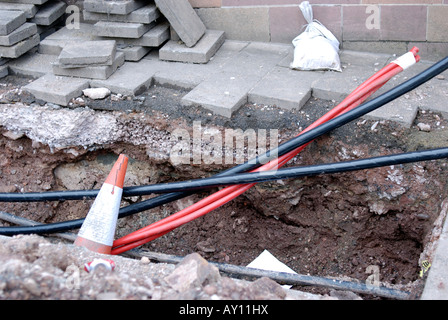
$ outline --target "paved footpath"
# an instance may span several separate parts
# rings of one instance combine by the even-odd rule
[[[159,59],[157,49],[151,52],[138,62],[127,61],[114,73],[106,79],[86,79],[84,86],[109,88],[112,92],[127,95],[138,95],[155,83],[162,85],[178,87],[190,90],[182,99],[183,105],[199,105],[214,113],[230,118],[244,103],[253,103],[271,105],[287,109],[299,109],[313,96],[317,98],[340,101],[364,81],[388,63],[406,52],[397,52],[396,56],[392,55],[347,51],[339,53],[343,72],[323,71],[299,71],[290,69],[289,66],[293,59],[293,45],[253,42],[246,42],[226,40],[208,63],[199,64],[163,61]],[[446,72],[406,95],[371,113],[366,118],[396,121],[406,127],[411,126],[419,109],[436,111],[448,115],[448,73]],[[29,53],[8,63],[10,73],[39,77],[53,73],[53,66],[59,57],[55,54]],[[47,94],[49,102],[58,103],[50,99],[59,95],[57,101],[70,101],[79,90],[71,90],[67,88],[61,92],[47,84],[41,89],[38,82],[29,84],[34,93],[42,91],[39,98],[44,100]],[[434,62],[425,61],[423,56],[422,61],[399,74],[376,93],[382,93],[427,68]],[[44,52],[51,52],[47,45]]]

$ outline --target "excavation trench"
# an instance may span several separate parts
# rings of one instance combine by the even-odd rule
[[[143,246],[151,251],[181,256],[196,252],[211,261],[245,266],[267,249],[281,261],[300,274],[355,279],[365,283],[374,276],[383,284],[409,290],[417,297],[424,283],[419,274],[423,260],[431,258],[431,249],[437,236],[433,230],[443,219],[442,203],[447,196],[447,160],[437,160],[353,172],[260,183],[233,201]],[[268,134],[278,133],[279,143],[293,137],[336,103],[312,98],[301,111],[288,111],[268,106],[246,105],[230,120],[213,115],[200,108],[178,107],[182,91],[156,87],[136,98],[107,99],[100,101],[83,101],[90,109],[75,103],[68,109],[40,104],[29,97],[31,106],[18,104],[3,105],[0,144],[0,192],[40,192],[60,190],[99,189],[119,153],[126,153],[130,158],[125,185],[130,186],[187,180],[210,176],[235,165],[227,163],[193,163],[174,165],[169,151],[180,141],[172,139],[172,132],[181,129],[193,136],[195,127],[200,122],[202,133],[218,132],[224,134],[226,129],[256,130],[265,129]],[[416,122],[432,124],[431,132],[422,132],[415,125],[408,129],[393,122],[360,119],[315,140],[287,166],[307,165],[343,161],[445,146],[447,138],[446,122],[441,114],[419,112]],[[93,200],[35,203],[0,203],[1,210],[43,223],[51,223],[84,218]],[[119,220],[116,234],[118,238],[168,216],[213,193],[217,189],[201,192],[178,201],[124,218]],[[122,206],[148,199],[153,196],[124,198]],[[61,131],[67,117],[76,128],[67,134]],[[210,139],[208,135],[200,147],[207,149]],[[49,124],[45,129],[37,125],[44,120]],[[314,293],[322,288],[306,288]],[[10,114],[20,114],[21,118],[14,119]],[[246,154],[247,149],[232,152]],[[10,226],[5,222],[0,222],[1,226]],[[108,124],[114,124],[108,132]],[[21,100],[28,98],[22,93]]]

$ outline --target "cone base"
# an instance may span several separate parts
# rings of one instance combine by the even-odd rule
[[[106,254],[110,255],[111,253],[111,246],[109,246],[90,240],[83,238],[78,236],[74,243],[74,245],[87,248],[90,251],[102,254]]]

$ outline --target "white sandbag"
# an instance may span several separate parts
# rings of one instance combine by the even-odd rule
[[[318,21],[313,18],[312,8],[308,1],[304,1],[299,6],[308,24],[307,25],[305,31],[295,38],[292,42],[295,48],[294,51],[294,59],[291,65],[291,69],[306,70],[332,70],[341,72],[339,53],[339,42],[335,36],[323,25]]]

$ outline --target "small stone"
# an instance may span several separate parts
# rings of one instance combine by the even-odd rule
[[[417,125],[420,131],[429,132],[431,130],[431,126],[427,124],[423,123],[418,123]]]
[[[94,100],[104,99],[105,98],[111,94],[110,90],[106,88],[89,88],[83,90],[83,94],[89,98],[93,99]]]

